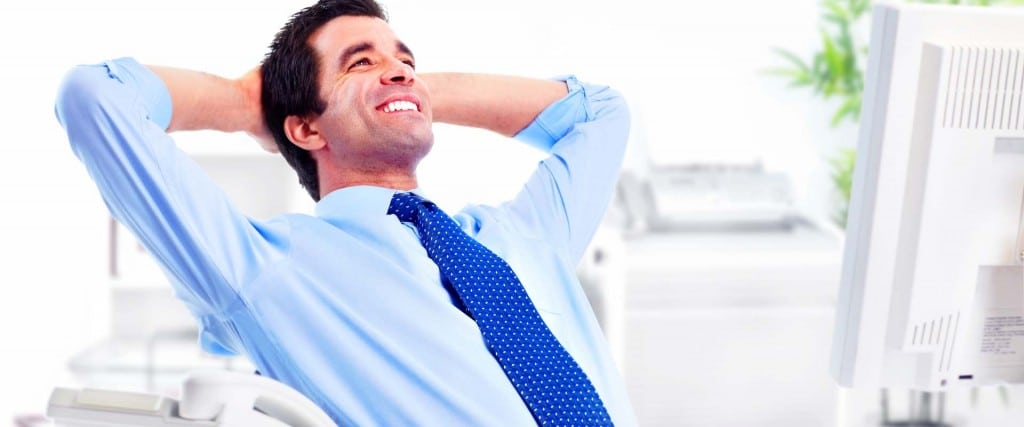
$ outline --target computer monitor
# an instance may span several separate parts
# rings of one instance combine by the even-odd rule
[[[1024,9],[889,3],[873,5],[865,90],[836,319],[831,372],[841,386],[941,391],[952,387],[1024,382],[1024,274],[1021,266],[1024,169]]]

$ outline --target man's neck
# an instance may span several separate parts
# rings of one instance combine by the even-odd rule
[[[356,186],[373,186],[406,191],[418,188],[418,182],[415,175],[403,174],[378,173],[374,174],[357,174],[347,173],[342,175],[331,177],[321,176],[320,183],[320,191],[321,195],[325,195],[335,190]]]
[[[373,159],[364,159],[360,161],[351,161],[352,157],[341,159],[331,156],[329,152],[324,150],[313,154],[318,168],[320,194],[325,195],[335,190],[345,188],[357,186],[373,186],[406,191],[418,188],[418,182],[416,176],[416,166],[419,161],[385,161]]]

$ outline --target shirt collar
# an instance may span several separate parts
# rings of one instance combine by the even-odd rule
[[[318,217],[324,218],[353,219],[385,216],[389,207],[394,194],[403,191],[382,187],[362,185],[337,189],[322,197],[315,207],[315,212]],[[424,196],[418,188],[409,191],[419,195]]]

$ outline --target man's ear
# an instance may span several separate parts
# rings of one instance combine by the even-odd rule
[[[326,141],[320,132],[315,118],[292,115],[286,117],[284,124],[284,130],[286,135],[291,142],[307,151],[314,151],[324,147],[326,145]]]

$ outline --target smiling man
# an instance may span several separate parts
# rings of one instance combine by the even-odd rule
[[[325,0],[296,13],[276,37],[262,66],[235,81],[183,69],[142,65],[128,57],[73,69],[64,79],[55,109],[75,152],[94,179],[113,216],[132,230],[164,267],[175,290],[201,324],[200,344],[211,353],[247,355],[263,374],[290,385],[318,404],[340,425],[632,425],[636,423],[622,380],[574,273],[611,197],[628,133],[629,116],[624,100],[613,90],[567,78],[551,81],[505,76],[454,73],[416,74],[414,54],[391,29],[380,7],[371,0]],[[479,127],[518,139],[549,152],[515,198],[498,206],[471,205],[450,216],[430,202],[416,180],[416,166],[433,145],[433,122]],[[195,129],[250,133],[267,150],[281,153],[317,204],[314,215],[291,214],[260,221],[242,215],[192,160],[175,147],[169,132]]]

